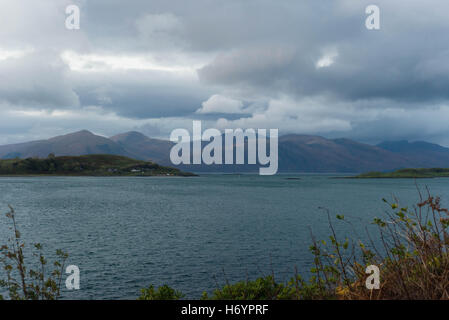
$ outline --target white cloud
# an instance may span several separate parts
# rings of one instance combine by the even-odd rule
[[[279,129],[281,134],[290,133],[317,134],[316,133],[339,131],[344,132],[351,130],[351,120],[348,116],[351,112],[342,106],[334,111],[321,99],[303,99],[299,101],[294,100],[287,96],[277,99],[273,99],[268,102],[268,106],[265,110],[255,112],[249,117],[244,117],[234,120],[221,119],[217,120],[217,126],[222,129],[225,128],[254,128]]]
[[[128,55],[98,54],[82,54],[72,51],[66,51],[61,54],[61,58],[67,63],[71,70],[81,72],[99,72],[121,70],[152,71],[158,71],[167,72],[180,75],[181,76],[186,75],[196,78],[196,69],[198,66],[169,65],[160,63],[150,56]]]
[[[203,114],[215,113],[238,114],[244,113],[243,106],[244,106],[242,102],[231,98],[216,94],[211,96],[208,100],[202,103],[202,107],[196,111],[196,113]]]
[[[338,52],[336,51],[331,51],[327,53],[326,53],[317,61],[315,65],[317,69],[329,67],[334,64],[335,60],[338,56]]]
[[[12,49],[0,48],[0,61],[10,59],[16,59],[21,58],[26,55],[33,52],[35,50],[31,48],[23,49]]]

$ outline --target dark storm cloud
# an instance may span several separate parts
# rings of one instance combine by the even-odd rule
[[[402,6],[381,1],[380,5],[382,16],[381,31],[369,31],[364,27],[362,11],[363,6],[357,5],[361,10],[357,12],[350,10],[339,15],[335,10],[338,1],[333,5],[319,7],[312,5],[308,13],[312,18],[305,34],[300,22],[296,24],[297,29],[296,38],[292,33],[290,40],[280,44],[275,39],[265,38],[266,43],[243,47],[218,55],[215,60],[199,70],[200,79],[205,83],[252,86],[275,94],[282,92],[299,96],[309,95],[332,94],[338,99],[356,100],[361,99],[386,98],[408,101],[428,101],[448,98],[449,73],[448,24],[443,21],[431,22],[430,16],[427,24],[415,23],[410,17],[420,14],[424,15],[435,14],[431,6]],[[316,63],[321,58],[334,53],[333,63],[329,67],[317,68]],[[448,10],[449,4],[440,2]]]
[[[165,117],[186,116],[192,114],[205,99],[207,99],[207,95],[203,95],[195,92],[190,92],[184,87],[151,86],[131,85],[124,84],[120,86],[115,86],[110,89],[105,89],[98,91],[91,91],[90,87],[77,88],[77,92],[81,98],[81,103],[85,105],[103,105],[106,110],[113,111],[122,116],[139,119]]]
[[[38,106],[45,108],[49,108],[75,106],[79,106],[79,100],[67,75],[69,71],[58,55],[39,52],[35,52],[15,59],[7,59],[0,62],[0,102],[20,105],[28,108]]]

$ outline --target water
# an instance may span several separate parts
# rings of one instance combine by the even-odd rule
[[[401,201],[401,205],[412,205],[419,199],[413,179],[378,179],[369,180],[335,179],[325,175],[297,175],[301,180],[288,180],[286,175],[270,176],[246,175],[205,175],[193,178],[160,177],[150,178],[127,177],[113,178],[84,177],[0,178],[0,209],[6,213],[8,203],[16,209],[19,226],[26,242],[42,242],[49,256],[58,247],[70,253],[69,264],[78,265],[81,271],[81,291],[62,291],[65,299],[136,299],[140,289],[151,284],[158,285],[167,284],[185,293],[188,298],[199,298],[203,290],[210,291],[227,280],[232,281],[255,278],[273,271],[278,279],[286,279],[292,275],[296,265],[301,273],[311,268],[312,257],[308,250],[311,230],[318,239],[325,239],[329,234],[326,213],[317,207],[327,207],[332,214],[343,214],[355,225],[353,230],[346,224],[336,224],[339,233],[352,235],[363,234],[365,224],[388,209],[381,199],[396,195]],[[420,186],[428,186],[433,194],[449,200],[449,179],[427,179],[418,181]],[[2,214],[0,228],[0,239],[3,244],[8,236],[7,220]]]

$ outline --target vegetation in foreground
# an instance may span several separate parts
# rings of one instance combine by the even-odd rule
[[[364,173],[350,178],[432,178],[445,177],[449,177],[449,168],[422,168],[418,169],[410,168],[406,169],[397,170],[393,172],[372,172]]]
[[[100,155],[66,156],[56,157],[51,154],[45,159],[33,158],[0,160],[0,175],[58,175],[81,176],[157,176],[161,175],[170,176],[193,176],[192,173],[183,172],[175,168],[161,166],[155,163],[137,160],[117,155]]]
[[[48,261],[43,254],[43,246],[39,243],[33,244],[31,249],[34,263],[25,258],[25,243],[21,238],[21,234],[17,227],[14,208],[10,207],[10,211],[6,213],[6,217],[10,220],[10,228],[13,234],[8,240],[8,244],[4,245],[0,247],[0,261],[6,274],[6,279],[0,279],[0,288],[7,292],[10,300],[55,300],[59,298],[63,271],[68,254],[60,250],[55,251],[57,259],[52,265],[48,265]],[[5,298],[0,294],[0,301]]]
[[[313,276],[306,281],[297,271],[287,283],[276,282],[273,274],[251,281],[247,280],[217,288],[212,294],[204,293],[201,299],[222,300],[316,300],[333,299],[337,300],[416,299],[449,299],[449,211],[441,207],[439,198],[428,195],[424,200],[420,194],[420,202],[413,208],[399,207],[396,199],[392,204],[387,202],[391,208],[385,219],[376,218],[373,222],[378,231],[377,240],[366,244],[360,241],[343,238],[336,234],[332,221],[329,215],[330,235],[328,241],[316,241],[312,235],[312,244],[310,250],[313,255],[314,266],[311,270]],[[142,289],[140,300],[181,299],[183,294],[165,285],[156,289],[151,285],[149,289]],[[372,264],[380,269],[380,289],[367,289],[366,285],[367,277],[366,268]],[[348,223],[342,215],[336,215],[339,222]],[[381,244],[378,248],[375,243]]]

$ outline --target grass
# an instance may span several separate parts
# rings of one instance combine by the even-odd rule
[[[16,175],[47,175],[82,176],[156,176],[160,175],[181,176],[191,176],[194,174],[183,172],[174,168],[162,166],[155,163],[137,160],[122,156],[112,155],[95,155],[73,156],[66,156],[56,157],[51,155],[45,159],[33,158],[0,160],[0,175],[7,176]]]

